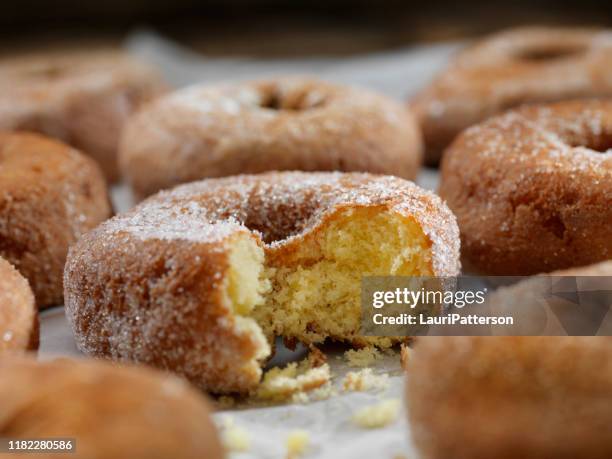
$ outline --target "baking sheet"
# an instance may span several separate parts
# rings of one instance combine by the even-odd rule
[[[170,83],[178,87],[197,82],[211,82],[295,74],[315,75],[332,81],[366,86],[387,94],[398,99],[403,99],[423,85],[446,63],[448,58],[461,44],[456,43],[401,49],[391,52],[346,58],[318,58],[283,60],[255,60],[247,58],[207,58],[183,48],[148,30],[141,30],[131,35],[124,45],[130,52],[160,69]],[[385,357],[374,366],[376,372],[386,372],[390,374],[388,390],[376,393],[341,393],[328,399],[307,404],[293,404],[279,406],[224,410],[215,415],[217,421],[223,425],[225,417],[230,416],[234,424],[247,432],[251,443],[248,451],[230,454],[230,458],[286,458],[285,440],[288,434],[295,429],[305,429],[310,435],[309,447],[303,458],[378,458],[417,457],[408,441],[408,431],[403,410],[391,425],[381,429],[365,430],[353,424],[350,417],[360,408],[390,398],[402,398],[403,382],[399,362],[399,355]],[[60,356],[83,357],[76,348],[62,308],[58,307],[43,312],[41,319],[41,345],[39,355],[42,360]],[[112,198],[116,209],[123,212],[132,206],[131,194],[125,185],[112,188]],[[337,389],[343,376],[349,369],[341,355],[341,351],[337,351],[328,358]],[[429,190],[437,187],[437,172],[425,169],[418,178],[418,183]],[[283,349],[275,360],[280,363],[289,358],[289,352]]]

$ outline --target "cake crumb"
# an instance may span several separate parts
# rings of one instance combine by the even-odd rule
[[[409,345],[403,344],[400,347],[400,359],[401,367],[405,370],[407,370],[410,350],[408,346]]]
[[[343,354],[350,367],[367,367],[373,364],[378,359],[382,358],[382,355],[378,349],[372,346],[371,346],[360,349],[352,349],[348,350]]]
[[[330,369],[327,363],[314,367],[312,361],[308,358],[298,364],[294,362],[289,364],[283,368],[275,367],[266,372],[262,381],[254,393],[254,398],[261,401],[269,401],[278,402],[288,400],[295,400],[301,396],[296,394],[311,392],[323,386],[330,382],[331,378]]]
[[[309,445],[310,441],[310,436],[308,432],[304,430],[298,429],[290,432],[286,439],[287,459],[294,459],[301,456],[307,449]]]
[[[361,370],[348,372],[345,376],[342,383],[342,391],[361,391],[376,390],[381,391],[387,389],[389,385],[389,379],[388,374],[385,373],[380,375],[374,374],[372,368],[365,368]]]
[[[360,427],[369,429],[385,427],[395,421],[398,415],[400,407],[400,399],[388,399],[380,402],[380,403],[362,408],[355,413],[352,418],[353,422]]]
[[[250,436],[247,431],[240,427],[235,426],[234,423],[233,418],[229,416],[225,416],[222,421],[221,434],[222,443],[226,451],[233,452],[244,452],[249,450],[250,446]]]

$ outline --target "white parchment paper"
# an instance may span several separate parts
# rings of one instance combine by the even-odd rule
[[[139,31],[130,36],[125,47],[135,55],[159,68],[171,84],[178,87],[197,82],[226,81],[280,75],[307,74],[338,82],[366,86],[401,100],[430,80],[434,73],[444,66],[448,58],[460,45],[455,43],[402,49],[390,52],[347,58],[319,58],[287,60],[268,60],[208,58],[181,47],[150,31]],[[376,458],[417,457],[408,441],[408,431],[403,410],[395,422],[385,428],[368,430],[357,427],[350,419],[359,408],[390,398],[402,398],[403,383],[398,356],[386,357],[375,364],[375,371],[390,373],[390,385],[386,391],[375,393],[342,393],[329,399],[302,405],[298,404],[262,408],[230,409],[215,414],[221,424],[224,416],[232,416],[234,424],[248,432],[251,444],[248,451],[230,454],[232,458],[286,458],[285,440],[288,434],[297,428],[310,432],[310,444],[304,458]],[[40,359],[46,359],[58,356],[82,356],[76,348],[62,308],[58,307],[42,313]],[[132,205],[131,195],[124,185],[113,187],[112,195],[117,211],[128,210]],[[337,388],[347,370],[346,362],[337,354],[328,358]],[[417,182],[425,187],[434,190],[437,184],[437,173],[425,169]],[[276,361],[283,361],[283,353]]]

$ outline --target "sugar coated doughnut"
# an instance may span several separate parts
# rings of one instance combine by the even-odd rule
[[[82,234],[95,226],[110,215],[110,207],[104,178],[96,163],[79,152],[59,142],[36,134],[22,133],[0,133],[0,255],[14,265],[29,282],[40,307],[62,303],[62,275],[68,248]]]
[[[71,248],[65,272],[66,311],[80,349],[87,354],[123,361],[137,361],[181,373],[204,389],[216,392],[244,392],[256,387],[261,377],[261,364],[271,353],[270,343],[275,335],[309,344],[321,342],[328,338],[360,344],[370,342],[383,347],[391,345],[392,338],[359,336],[361,279],[363,275],[457,275],[459,251],[458,230],[453,215],[437,196],[397,177],[352,173],[315,173],[287,172],[204,180],[159,193],[125,214],[115,217],[83,237]]]
[[[444,149],[460,131],[493,115],[525,103],[550,102],[582,97],[612,96],[612,80],[609,76],[612,71],[612,32],[607,30],[555,27],[526,27],[501,32],[485,39],[464,51],[427,87],[410,102],[420,122],[425,140],[426,163],[437,164]]]
[[[25,357],[1,357],[0,362],[0,437],[15,439],[69,440],[75,449],[69,453],[58,445],[55,452],[45,451],[43,457],[51,459],[70,457],[77,459],[162,459],[173,458],[196,459],[221,459],[224,455],[212,418],[210,406],[201,394],[180,379],[142,368],[114,366],[108,363],[89,361],[60,360],[41,362]],[[22,452],[12,451],[8,457],[32,458],[32,450]]]
[[[0,257],[0,355],[9,351],[15,351],[34,350],[38,348],[39,341],[38,316],[33,294],[26,279],[7,261]]]
[[[163,85],[158,75],[149,68],[123,54],[115,52],[89,52],[32,56],[0,60],[0,129],[34,131],[62,140],[90,155],[98,162],[109,180],[113,181],[118,178],[117,157],[117,145],[120,132],[127,117],[146,102],[163,90]]]
[[[120,160],[123,174],[140,197],[177,184],[204,178],[278,170],[329,171],[357,171],[387,174],[414,179],[421,164],[421,136],[413,116],[398,103],[367,90],[333,84],[317,80],[295,77],[233,84],[199,85],[180,90],[156,101],[130,119],[123,134],[120,149]]]
[[[563,101],[547,105],[526,107],[506,113],[464,131],[449,148],[442,163],[440,193],[457,217],[462,236],[462,255],[467,269],[491,275],[527,275],[590,264],[612,258],[612,123],[612,101]]]
[[[406,396],[411,436],[422,459],[516,459],[572,458],[577,459],[603,459],[612,457],[612,436],[605,434],[612,424],[612,338],[608,337],[429,337],[419,338],[408,362]]]

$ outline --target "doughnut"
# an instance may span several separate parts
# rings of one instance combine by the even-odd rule
[[[39,342],[38,316],[33,294],[27,282],[12,265],[0,256],[0,355],[9,351],[37,350]]]
[[[361,310],[360,299],[362,275],[428,275],[451,276],[459,273],[459,246],[458,231],[454,217],[438,197],[401,178],[355,173],[274,172],[205,180],[184,185],[149,198],[128,213],[114,217],[80,239],[70,250],[64,276],[66,313],[73,330],[78,348],[87,355],[148,364],[183,375],[202,389],[216,393],[249,392],[260,382],[262,362],[272,354],[270,343],[276,335],[308,345],[323,342],[326,338],[361,345],[371,343],[381,347],[391,346],[391,337],[359,337]]]
[[[398,103],[364,89],[342,86],[318,80],[295,77],[279,79],[215,85],[197,85],[174,92],[153,102],[128,121],[120,143],[120,165],[123,174],[138,198],[178,184],[206,178],[274,171],[351,171],[387,174],[410,179],[415,178],[421,163],[421,139],[417,124],[412,115]]]
[[[128,116],[146,102],[161,92],[164,87],[158,75],[149,68],[121,52],[97,52],[38,55],[0,60],[0,130],[34,131],[61,140],[90,155],[99,163],[108,179],[113,182],[118,178],[117,147],[120,131]]]
[[[612,101],[583,101],[568,101],[538,106],[527,106],[490,119],[463,132],[448,149],[441,166],[440,193],[456,216],[461,232],[464,268],[489,275],[528,275],[590,264],[612,258],[612,105]]]
[[[577,459],[603,459],[612,457],[612,437],[606,434],[612,424],[612,339],[608,337],[473,337],[425,337],[418,340],[408,362],[406,391],[406,399],[412,440],[422,459],[516,459],[568,458]]]
[[[110,215],[110,207],[103,175],[94,161],[60,142],[32,133],[0,133],[0,255],[14,265],[29,282],[39,308],[62,303],[62,275],[68,248],[82,234],[95,226]]]
[[[197,459],[221,459],[224,455],[216,429],[212,421],[210,405],[198,392],[180,379],[144,368],[115,366],[104,362],[71,360],[65,359],[43,362],[23,357],[0,357],[0,407],[0,437],[15,439],[69,439],[74,442],[75,452],[44,453],[44,458],[105,459],[128,459],[139,458],[162,459],[172,458]],[[10,453],[10,457],[32,457],[31,450],[24,453]]]
[[[503,31],[486,38],[458,54],[448,67],[433,82],[414,97],[409,104],[418,118],[423,132],[425,144],[425,162],[432,166],[438,163],[444,150],[461,130],[491,116],[526,103],[546,103],[577,98],[612,96],[612,79],[608,77],[612,70],[612,31],[581,28],[553,27],[523,27]]]

